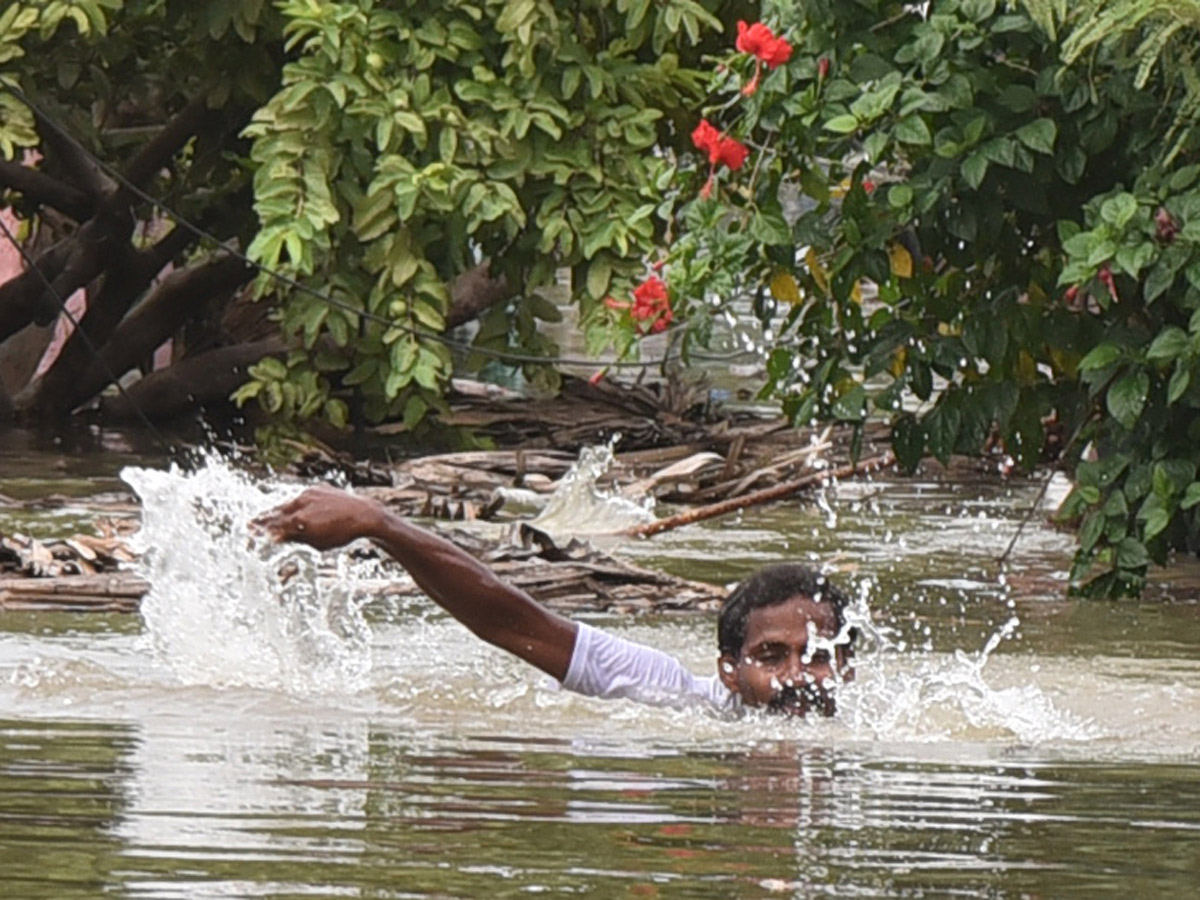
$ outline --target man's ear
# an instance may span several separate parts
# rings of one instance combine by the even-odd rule
[[[737,676],[737,664],[735,658],[726,654],[724,654],[719,657],[717,665],[719,677],[722,683],[733,693],[740,693]]]

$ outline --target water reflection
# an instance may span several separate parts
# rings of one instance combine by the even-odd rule
[[[651,748],[643,755],[622,744],[583,749],[568,741],[532,741],[496,736],[413,744],[391,728],[320,720],[223,729],[177,721],[144,726],[0,723],[0,851],[7,896],[29,898],[119,896],[165,898],[280,896],[500,896],[544,892],[616,896],[758,897],[1079,896],[1185,896],[1200,870],[1195,848],[1200,829],[1200,776],[1194,766],[1088,763],[958,748],[952,760],[885,747],[833,748],[792,741],[755,741],[739,751]]]

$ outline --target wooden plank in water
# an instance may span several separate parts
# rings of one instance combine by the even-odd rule
[[[137,610],[141,599],[149,588],[147,582],[130,572],[90,576],[67,576],[52,578],[0,578],[0,611],[49,611],[132,612]]]

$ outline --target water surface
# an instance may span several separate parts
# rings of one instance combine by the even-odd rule
[[[1200,613],[1191,568],[1173,569],[1145,601],[1114,604],[1064,600],[1060,591],[1072,541],[1034,517],[1006,566],[996,564],[1039,484],[1020,481],[883,481],[842,486],[814,504],[797,501],[615,547],[617,553],[691,577],[730,583],[764,562],[796,558],[830,565],[859,598],[870,631],[837,720],[719,719],[698,711],[666,711],[576,697],[475,639],[425,603],[356,595],[360,563],[344,557],[332,578],[321,578],[311,557],[294,556],[302,575],[281,586],[274,552],[249,544],[239,522],[295,488],[256,483],[218,466],[190,479],[156,470],[138,485],[147,496],[147,563],[157,585],[143,617],[10,614],[0,617],[0,865],[6,898],[449,897],[576,895],[607,897],[1067,897],[1190,896],[1200,869]],[[714,621],[704,614],[633,620],[598,617],[595,623],[677,653],[700,672],[715,665]]]

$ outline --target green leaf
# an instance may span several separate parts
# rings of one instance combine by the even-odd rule
[[[1053,119],[1041,118],[1027,124],[1017,130],[1016,135],[1022,144],[1035,151],[1045,154],[1052,154],[1057,134],[1057,126]]]
[[[862,148],[865,158],[873,163],[884,159],[891,137],[885,130],[873,130],[863,141]]]
[[[402,419],[406,428],[411,430],[417,427],[428,411],[428,405],[426,401],[420,394],[414,393],[407,400],[402,415]]]
[[[1153,470],[1152,479],[1152,486],[1155,495],[1164,500],[1169,498],[1174,491],[1173,482],[1166,468],[1160,464],[1156,464]]]
[[[587,292],[594,299],[601,299],[607,293],[611,279],[611,264],[606,257],[601,256],[594,259],[589,266],[586,280]]]
[[[933,138],[928,126],[920,115],[912,114],[900,120],[895,126],[894,135],[899,142],[917,146],[932,146]]]
[[[825,129],[839,134],[849,134],[858,130],[859,126],[859,120],[853,115],[846,114],[833,117],[824,123]]]
[[[1176,326],[1167,326],[1152,342],[1146,353],[1146,359],[1153,361],[1163,361],[1174,360],[1188,351],[1190,340],[1186,332]]]
[[[375,375],[379,368],[380,360],[376,357],[372,356],[362,361],[343,376],[341,380],[343,384],[351,386],[361,384]]]
[[[1002,90],[997,98],[1000,104],[1015,113],[1025,114],[1033,111],[1038,101],[1037,94],[1030,86],[1023,84],[1011,84]]]
[[[1146,303],[1151,303],[1166,291],[1174,281],[1177,273],[1175,269],[1168,265],[1165,260],[1160,260],[1150,271],[1145,281],[1143,289],[1143,296]]]
[[[251,368],[251,375],[264,380],[284,380],[288,374],[288,369],[284,362],[274,357],[268,356]]]
[[[929,451],[944,464],[948,463],[955,448],[962,421],[961,410],[942,401],[926,419],[925,426],[928,442]]]
[[[1124,493],[1118,490],[1111,493],[1103,508],[1104,514],[1109,517],[1128,518],[1129,508]]]
[[[1079,371],[1085,371],[1105,368],[1121,359],[1123,355],[1123,349],[1114,344],[1106,342],[1098,345],[1085,355],[1078,365]]]
[[[1142,542],[1132,537],[1127,537],[1121,541],[1116,550],[1116,565],[1122,569],[1137,569],[1149,565],[1149,558],[1146,548]]]
[[[1171,518],[1171,514],[1165,509],[1160,508],[1153,511],[1148,515],[1144,523],[1144,530],[1143,535],[1145,540],[1150,540],[1166,529],[1170,522]],[[1124,566],[1130,568],[1136,566]]]
[[[1178,401],[1186,391],[1190,383],[1190,370],[1180,359],[1176,365],[1168,385],[1168,403],[1174,403]]]
[[[1134,371],[1123,375],[1109,388],[1106,404],[1111,415],[1128,430],[1132,428],[1142,413],[1149,390],[1149,375],[1143,371]]]
[[[906,413],[895,420],[892,429],[892,442],[897,459],[904,470],[913,471],[921,461],[924,454],[925,444],[925,432],[921,425],[912,414]]]
[[[789,245],[792,241],[792,235],[791,230],[781,213],[775,210],[760,209],[751,220],[749,231],[750,235],[755,241],[770,246]]]
[[[969,155],[963,162],[961,168],[964,179],[970,187],[977,190],[985,178],[989,165],[989,161],[983,153],[977,151]]]
[[[335,398],[329,400],[325,405],[324,411],[326,418],[333,427],[340,430],[344,429],[348,426],[349,418],[349,410],[348,406],[344,401]]]
[[[834,418],[843,421],[857,422],[861,420],[866,402],[865,388],[860,384],[855,384],[832,404],[830,412]]]
[[[1200,481],[1193,481],[1187,488],[1180,503],[1180,508],[1185,509],[1191,509],[1200,503]]]
[[[1131,193],[1123,192],[1104,200],[1100,210],[1101,218],[1115,229],[1120,230],[1130,221],[1137,212],[1138,204],[1136,199]]]
[[[913,200],[913,190],[908,184],[898,184],[890,187],[888,191],[887,197],[889,205],[895,209],[901,209],[910,205]]]
[[[1156,255],[1156,247],[1147,241],[1131,245],[1127,244],[1119,247],[1114,258],[1118,269],[1134,279],[1139,279],[1142,270]]]
[[[1107,519],[1098,511],[1094,511],[1086,515],[1081,525],[1079,535],[1079,543],[1081,551],[1088,552],[1094,548],[1102,533]]]

